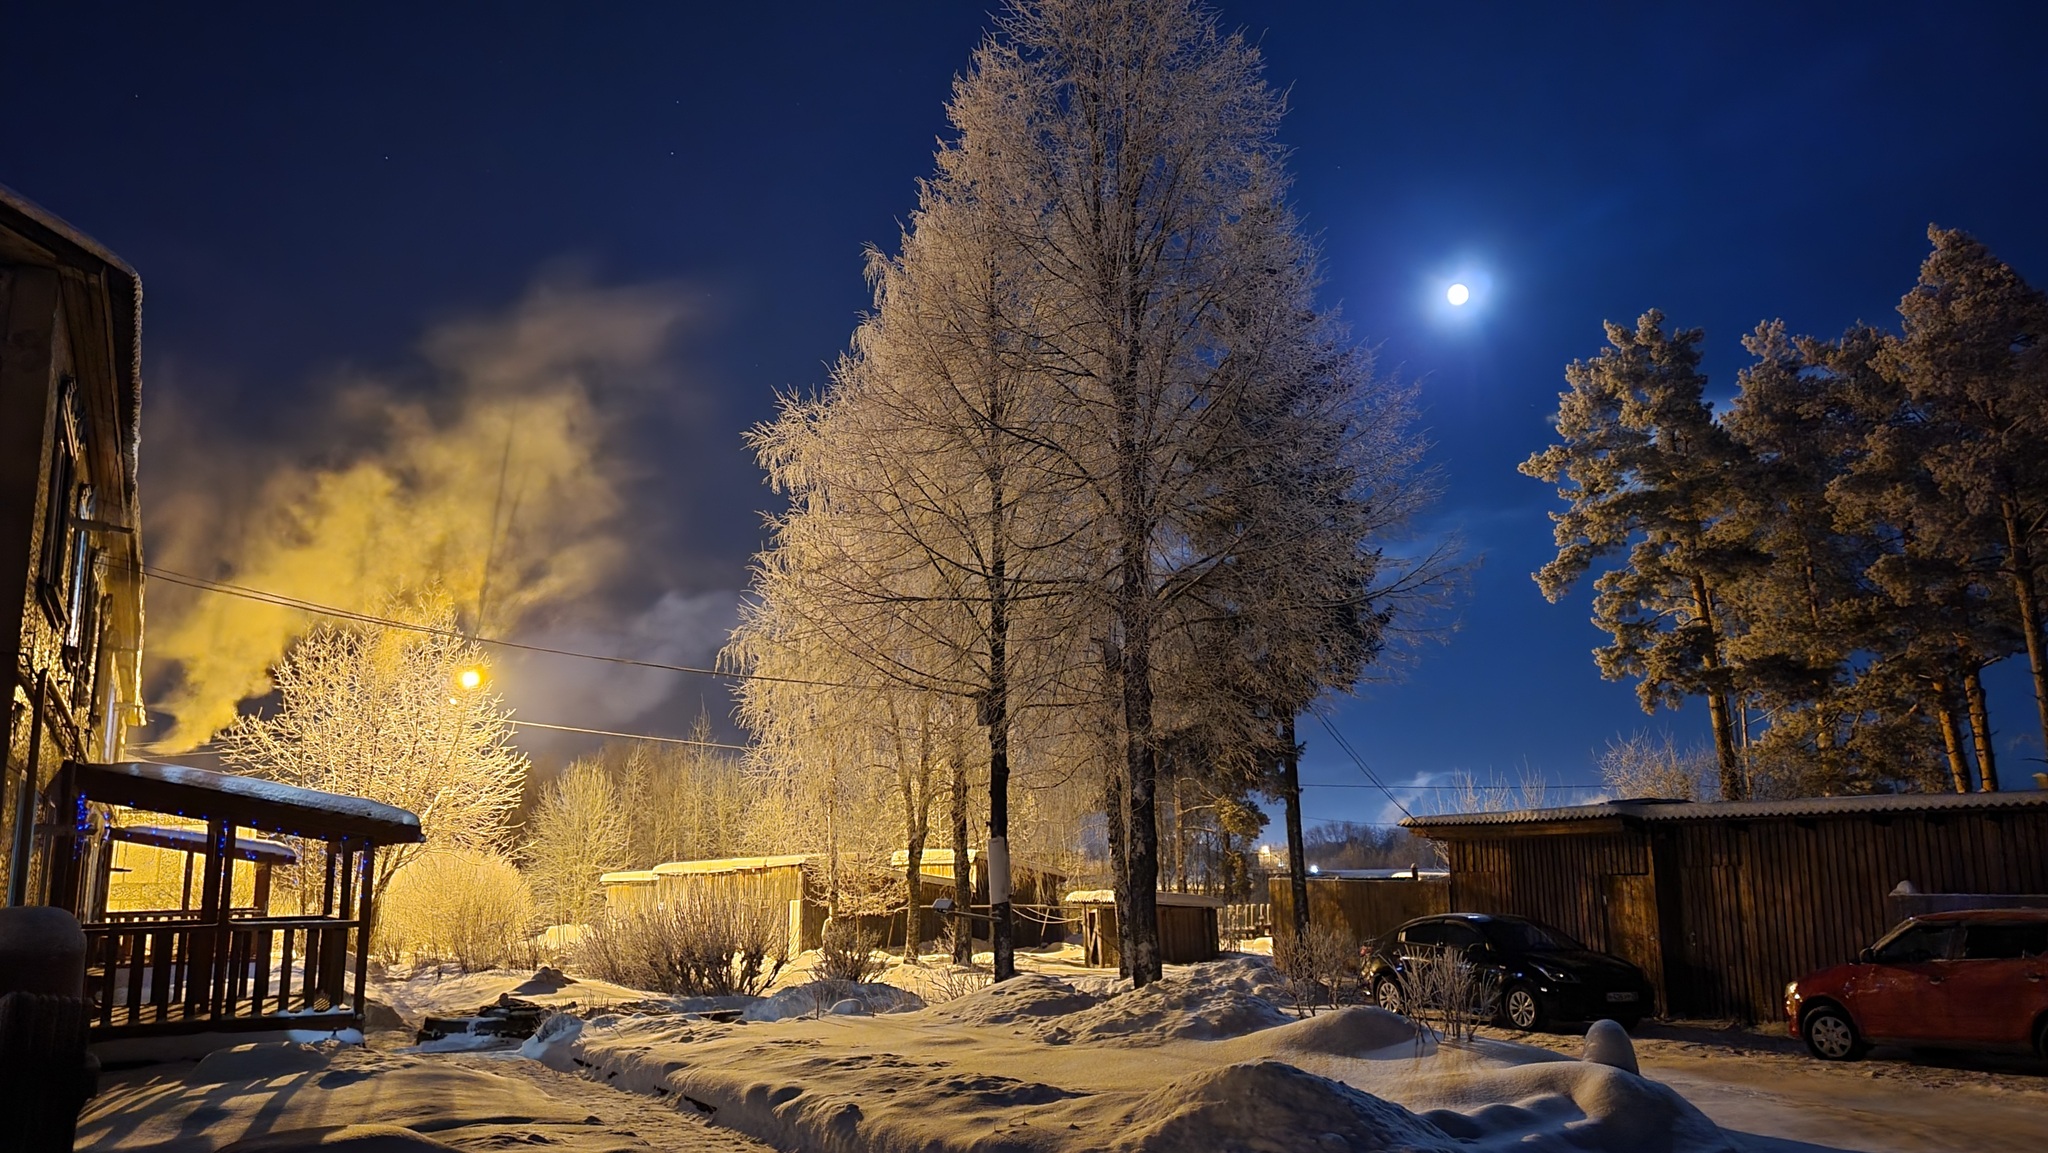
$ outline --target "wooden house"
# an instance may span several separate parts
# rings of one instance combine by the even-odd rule
[[[1904,880],[1925,891],[1987,895],[2048,893],[2048,790],[1967,794],[1910,794],[1718,803],[1619,801],[1574,807],[1410,818],[1402,824],[1442,845],[1450,865],[1450,910],[1521,915],[1556,926],[1593,947],[1623,956],[1644,968],[1659,991],[1660,1011],[1670,1016],[1771,1020],[1781,1015],[1784,985],[1814,969],[1851,959],[1896,922],[1887,897]]]
[[[9,906],[47,902],[50,845],[34,833],[61,820],[51,786],[65,760],[119,760],[126,728],[141,723],[142,564],[136,474],[139,434],[140,284],[136,272],[103,246],[11,191],[0,187],[0,691],[7,696],[0,766],[0,887]]]

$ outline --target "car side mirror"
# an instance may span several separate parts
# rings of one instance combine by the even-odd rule
[[[1868,946],[1859,951],[1857,956],[1858,962],[1866,964],[1873,963],[1874,959],[1874,950]]]

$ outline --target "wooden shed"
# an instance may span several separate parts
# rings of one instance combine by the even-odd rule
[[[1324,872],[1307,878],[1310,924],[1338,926],[1353,942],[1362,943],[1415,918],[1450,911],[1450,883],[1447,871],[1424,869],[1363,869]],[[1273,920],[1273,943],[1276,953],[1290,947],[1294,934],[1291,878],[1283,874],[1269,878],[1268,888]]]
[[[1156,895],[1161,957],[1163,963],[1191,963],[1213,960],[1219,955],[1218,915],[1225,902],[1217,898],[1188,894],[1161,892]],[[1121,959],[1115,895],[1112,890],[1086,890],[1067,893],[1063,902],[1074,909],[1081,927],[1086,965],[1107,968],[1119,968]]]
[[[1903,880],[1923,890],[1993,895],[2048,892],[2048,790],[1974,794],[1909,794],[1717,803],[1618,801],[1575,807],[1411,818],[1402,824],[1442,844],[1450,864],[1450,909],[1530,916],[1643,966],[1659,992],[1659,1011],[1669,1016],[1769,1020],[1781,1015],[1783,986],[1813,969],[1852,958],[1895,923],[1886,896]]]

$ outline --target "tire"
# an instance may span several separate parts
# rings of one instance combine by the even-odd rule
[[[1374,999],[1377,1006],[1389,1012],[1406,1016],[1406,1007],[1398,984],[1391,976],[1383,975],[1376,980],[1373,987]]]
[[[1506,1026],[1527,1032],[1541,1029],[1547,1026],[1549,1015],[1535,989],[1524,982],[1517,982],[1510,985],[1503,991],[1500,1004],[1501,1020]]]
[[[1862,1058],[1867,1048],[1845,1011],[1833,1005],[1822,1005],[1808,1013],[1802,1020],[1801,1034],[1813,1056],[1825,1061],[1852,1061]]]
[[[2044,1015],[2041,1020],[2037,1022],[2034,1035],[2035,1049],[2037,1055],[2048,1060],[2048,1015]]]

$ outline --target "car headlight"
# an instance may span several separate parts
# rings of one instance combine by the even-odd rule
[[[1579,977],[1570,971],[1541,965],[1532,965],[1536,972],[1543,977],[1555,983],[1563,984],[1579,982]]]

